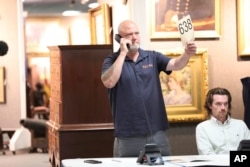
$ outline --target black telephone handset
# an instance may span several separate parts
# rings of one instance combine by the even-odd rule
[[[120,45],[120,40],[122,37],[118,34],[115,35],[115,39]],[[126,44],[128,49],[130,49],[130,47],[128,43]]]

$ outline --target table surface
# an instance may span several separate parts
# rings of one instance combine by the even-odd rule
[[[162,157],[164,161],[164,165],[155,165],[157,166],[161,166],[176,167],[180,166],[184,167],[193,166],[229,166],[229,155],[185,155],[181,156],[170,156]],[[62,160],[62,167],[137,167],[141,165],[136,162],[138,158],[134,157],[132,158],[84,158],[66,159]],[[102,162],[98,164],[92,164],[84,162],[86,160],[97,160]]]

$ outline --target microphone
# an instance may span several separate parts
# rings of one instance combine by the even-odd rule
[[[151,139],[152,139],[153,143],[146,143],[144,146],[143,150],[141,150],[138,157],[136,162],[140,164],[157,165],[164,165],[164,162],[162,158],[161,152],[159,148],[156,144],[153,137],[153,134],[147,110],[143,97],[143,95],[140,88],[138,81],[138,80],[135,69],[134,68],[134,72],[136,79],[136,81],[139,92],[139,94],[141,98],[145,114],[145,115],[149,130]]]
[[[0,41],[0,56],[3,56],[7,54],[9,48],[6,42],[2,41]]]

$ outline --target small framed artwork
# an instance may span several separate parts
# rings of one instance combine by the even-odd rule
[[[102,4],[96,8],[89,10],[90,19],[91,35],[91,44],[111,44],[112,42],[111,20],[111,10],[108,4]]]
[[[206,49],[199,49],[195,56],[191,57],[186,67],[179,71],[173,71],[169,76],[162,72],[160,75],[162,90],[163,95],[167,113],[170,122],[190,122],[201,121],[206,118],[206,113],[203,107],[205,99],[205,95],[208,90],[208,66],[207,53]],[[171,57],[179,56],[182,52],[165,52],[165,54]]]
[[[69,43],[69,35],[68,28],[64,26],[63,25],[63,20],[59,17],[27,17],[25,21],[25,36],[27,53],[49,53],[48,46],[61,45],[68,45]]]
[[[6,96],[5,81],[5,67],[1,66],[0,69],[0,103],[6,103]]]
[[[151,0],[151,39],[179,39],[180,37],[177,26],[178,20],[188,15],[190,15],[195,33],[195,38],[220,38],[220,18],[221,12],[220,10],[221,0],[162,0]]]
[[[238,0],[236,1],[237,9],[237,35],[238,41],[237,45],[238,49],[238,56],[250,56],[250,26],[248,17],[250,14],[250,1],[248,0]]]

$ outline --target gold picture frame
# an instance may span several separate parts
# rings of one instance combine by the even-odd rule
[[[162,91],[167,112],[169,121],[174,123],[177,122],[196,122],[204,120],[206,118],[206,114],[205,110],[203,106],[205,101],[205,96],[208,90],[208,68],[207,49],[198,49],[197,53],[192,57],[190,59],[186,67],[179,71],[173,71],[169,76],[162,72],[160,74],[160,79],[162,87]],[[181,86],[183,95],[180,90],[175,89],[177,87],[170,84],[171,78],[177,80]],[[171,52],[161,52],[173,58],[179,56],[181,53],[181,51],[175,52],[177,51]],[[173,92],[176,90],[179,92],[178,95],[174,95]]]
[[[111,10],[108,4],[102,4],[96,8],[89,10],[90,19],[91,35],[91,44],[112,44],[112,37],[111,18]]]
[[[0,69],[0,103],[6,103],[6,96],[5,81],[5,67],[1,66]]]
[[[183,17],[189,14],[191,18],[195,33],[195,38],[205,39],[208,38],[220,38],[220,23],[221,13],[220,8],[221,4],[221,0],[194,0],[178,1],[174,1],[177,3],[184,2],[184,4],[174,4],[172,0],[151,0],[151,40],[162,39],[179,39],[180,35],[177,28],[177,22]]]
[[[249,22],[248,17],[250,14],[250,9],[249,11],[250,5],[250,1],[248,0],[238,0],[236,1],[237,19],[237,39],[238,37],[237,48],[238,56],[250,56],[250,26]]]

